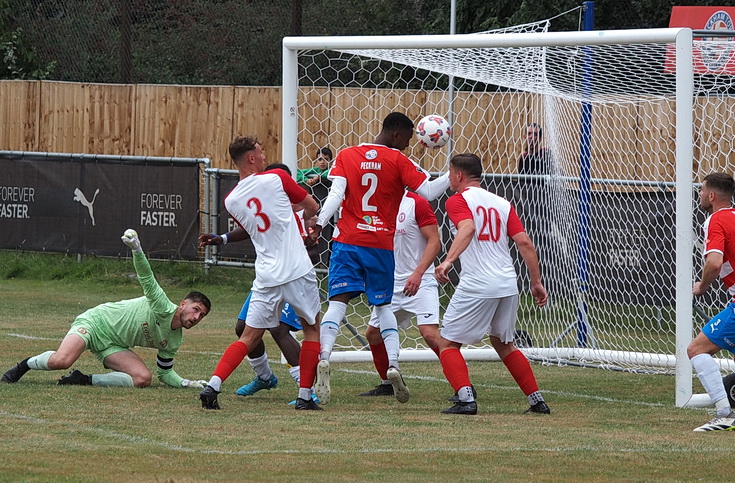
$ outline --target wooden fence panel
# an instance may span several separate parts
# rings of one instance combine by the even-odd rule
[[[4,150],[33,151],[38,149],[39,121],[39,108],[41,81],[0,81],[0,97],[3,101],[0,108],[0,149]]]
[[[226,150],[229,144],[236,136],[254,135],[263,143],[263,147],[266,157],[266,163],[278,163],[282,162],[281,132],[282,128],[281,107],[281,89],[274,87],[236,87],[234,97],[234,108],[230,135],[221,152],[213,163],[213,167],[234,169]]]

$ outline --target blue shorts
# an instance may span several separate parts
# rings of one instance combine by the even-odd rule
[[[702,329],[705,336],[718,346],[735,354],[735,301],[728,304],[727,308],[711,319]]]
[[[393,250],[357,246],[333,241],[328,277],[329,289],[329,297],[342,294],[349,293],[351,298],[358,296],[364,291],[371,305],[379,305],[390,303],[393,295],[395,262]]]
[[[302,329],[300,319],[288,302],[285,302],[281,312],[280,322],[284,323],[289,326],[291,331],[297,331]],[[247,314],[252,294],[251,292],[244,303],[238,318],[240,320],[246,321]]]

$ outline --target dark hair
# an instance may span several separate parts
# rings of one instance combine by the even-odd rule
[[[397,112],[391,113],[384,119],[382,128],[383,132],[395,131],[404,130],[414,130],[414,125],[413,121],[404,114]]]
[[[280,169],[284,171],[290,176],[292,176],[292,173],[290,169],[286,164],[280,163],[272,163],[274,164],[270,164],[264,168],[264,171],[267,171],[276,169]]]
[[[703,181],[707,183],[707,188],[731,200],[735,191],[735,181],[731,175],[723,172],[718,172],[716,173],[712,173],[706,176]]]
[[[211,310],[211,302],[208,297],[200,292],[196,291],[192,291],[186,295],[185,299],[194,302],[203,304],[207,308],[207,312]]]
[[[536,128],[538,131],[539,138],[542,138],[543,134],[543,130],[541,126],[539,124],[535,123],[531,123],[527,125],[527,129],[530,128]]]
[[[321,153],[322,154],[330,159],[329,160],[333,159],[333,153],[330,148],[325,146],[321,148],[317,151],[317,155],[318,157]]]
[[[449,164],[456,169],[466,174],[470,177],[479,180],[481,179],[483,171],[482,162],[480,158],[476,155],[471,153],[461,153],[463,154],[458,154],[452,157]]]
[[[261,144],[255,136],[247,136],[245,137],[238,137],[233,140],[229,146],[229,153],[233,161],[236,163],[241,159],[244,154],[255,149],[257,144]]]

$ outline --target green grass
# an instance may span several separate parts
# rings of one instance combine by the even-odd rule
[[[333,365],[333,399],[323,412],[296,412],[286,403],[296,396],[296,388],[269,337],[265,339],[279,386],[249,398],[238,398],[233,391],[253,377],[246,363],[225,382],[220,400],[222,411],[201,411],[196,390],[171,389],[156,381],[147,389],[128,389],[56,386],[55,380],[64,373],[31,371],[17,385],[0,384],[1,464],[0,481],[349,481],[534,480],[538,481],[649,480],[688,481],[694,479],[713,480],[726,478],[735,442],[730,433],[694,433],[690,430],[710,418],[706,411],[674,408],[673,376],[641,375],[580,368],[532,365],[553,413],[549,416],[521,414],[528,403],[501,363],[470,362],[470,374],[478,392],[479,415],[471,417],[441,415],[451,391],[437,362],[402,364],[412,396],[406,405],[389,398],[361,398],[354,396],[378,383],[370,362]],[[55,348],[76,315],[98,303],[141,295],[129,260],[86,259],[80,264],[72,257],[0,252],[0,291],[2,295],[0,326],[0,367],[2,371],[24,357]],[[206,275],[200,265],[153,261],[153,268],[172,299],[180,298],[190,289],[202,290],[214,300],[212,313],[188,333],[176,360],[176,370],[186,378],[208,378],[224,348],[233,340],[233,324],[253,274],[246,270],[214,268]],[[93,356],[86,352],[74,367],[87,373],[104,371]],[[154,369],[155,351],[137,348],[136,352]]]

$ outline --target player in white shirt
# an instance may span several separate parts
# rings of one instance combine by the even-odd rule
[[[438,354],[439,324],[439,299],[433,264],[441,245],[436,217],[430,204],[423,198],[411,192],[406,192],[400,204],[394,237],[394,251],[395,263],[394,290],[391,308],[396,317],[399,327],[406,329],[412,317],[416,316],[419,331],[429,347]],[[366,334],[372,354],[374,363],[382,383],[359,396],[393,396],[395,391],[387,375],[389,360],[381,331],[380,320],[374,308]]]
[[[550,410],[540,392],[532,369],[524,354],[515,347],[513,342],[519,300],[516,277],[509,248],[508,238],[513,240],[528,269],[531,283],[531,292],[539,307],[547,303],[547,293],[542,283],[537,255],[534,246],[510,202],[480,187],[483,163],[475,154],[458,154],[450,160],[450,188],[457,193],[446,201],[446,211],[456,233],[445,260],[434,270],[437,280],[442,283],[449,282],[448,273],[456,259],[461,259],[460,281],[444,315],[439,343],[440,359],[445,376],[458,394],[458,402],[452,407],[441,412],[449,414],[478,414],[466,362],[460,351],[461,345],[479,343],[487,333],[494,348],[528,399],[531,406],[526,412],[549,414]]]
[[[319,315],[320,303],[316,275],[303,243],[303,239],[292,208],[292,204],[301,205],[306,219],[313,217],[318,209],[316,201],[288,175],[280,169],[264,172],[265,155],[259,142],[254,137],[238,137],[230,144],[229,152],[239,171],[240,180],[224,201],[226,209],[244,231],[241,236],[249,236],[256,251],[255,274],[245,328],[239,340],[231,344],[225,351],[214,371],[211,379],[200,395],[203,409],[219,409],[217,398],[223,381],[227,379],[248,354],[249,348],[258,346],[266,329],[277,327],[284,302],[288,301],[302,321],[304,337],[299,358],[301,371],[298,398],[295,406],[297,410],[318,410],[322,409],[312,400],[312,390],[319,354]]]

